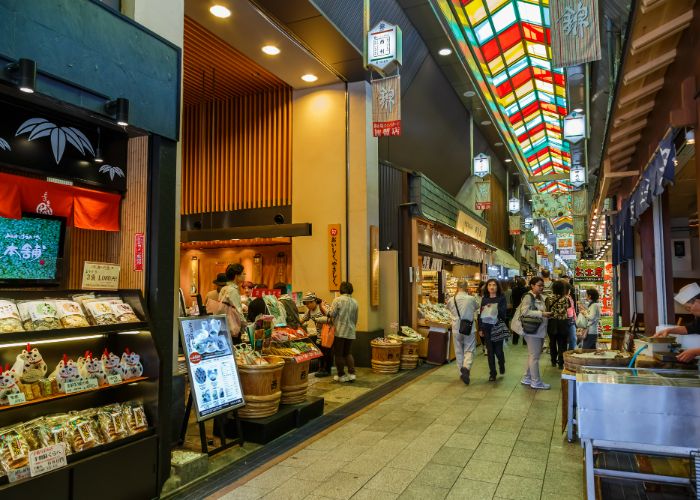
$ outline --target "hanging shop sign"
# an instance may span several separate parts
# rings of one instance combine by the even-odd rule
[[[381,21],[368,32],[367,47],[367,52],[365,55],[365,65],[367,68],[383,75],[392,71],[402,64],[402,33],[400,27],[384,21]]]
[[[485,181],[477,182],[475,184],[476,189],[475,210],[486,210],[491,208],[492,204],[490,194],[490,180]]]
[[[568,115],[563,120],[563,131],[564,139],[573,144],[578,143],[586,137],[586,124],[585,115],[574,111]]]
[[[119,287],[120,266],[112,263],[94,262],[85,261],[84,266],[81,290],[117,290]]]
[[[541,193],[532,195],[532,203],[533,215],[536,219],[558,217],[571,213],[571,194],[557,194]]]
[[[379,279],[379,227],[372,225],[370,228],[370,305],[373,307],[379,307],[380,296],[379,290],[380,288]]]
[[[587,214],[588,194],[588,190],[584,189],[577,191],[573,191],[571,194],[571,207],[573,216],[586,216]]]
[[[575,269],[575,279],[587,282],[604,282],[605,261],[599,260],[582,260],[577,262]]]
[[[517,235],[521,234],[521,217],[518,215],[510,215],[509,218],[509,234],[513,235]]]
[[[575,250],[574,241],[574,235],[570,233],[568,234],[561,234],[557,235],[556,242],[556,246],[557,250],[564,251],[571,251]]]
[[[143,271],[144,269],[145,242],[145,237],[144,233],[135,233],[134,240],[134,258],[133,271]]]
[[[397,75],[371,81],[372,94],[373,137],[392,136],[401,136],[401,97],[400,76]]]
[[[329,291],[339,291],[342,279],[341,276],[342,265],[341,252],[341,224],[328,224],[328,275]]]
[[[668,133],[661,142],[651,161],[642,174],[639,182],[630,196],[629,213],[631,224],[635,225],[641,216],[652,204],[654,197],[659,196],[664,192],[666,186],[673,183],[675,175],[675,169],[676,153],[672,133]]]
[[[474,217],[462,211],[458,211],[456,226],[456,229],[462,233],[480,242],[485,243],[487,234],[487,226]]]
[[[526,230],[532,228],[534,221],[532,217],[526,217],[523,224]]]
[[[551,0],[549,7],[551,19],[551,32],[552,66],[558,68],[569,67],[601,59],[601,49],[597,0]]]
[[[586,180],[585,179],[585,168],[579,165],[575,165],[570,168],[570,177],[569,179],[572,186],[578,188],[585,184]]]
[[[59,113],[49,112],[42,108],[20,106],[0,101],[0,114],[3,118],[0,122],[0,165],[10,168],[44,176],[56,177],[113,191],[126,192],[127,152],[128,135],[101,127],[98,135],[98,127]]]
[[[190,380],[190,386],[195,404],[197,420],[202,421],[245,405],[239,374],[234,357],[225,315],[220,316],[201,316],[194,318],[179,318],[181,339]]]
[[[482,178],[490,174],[490,169],[491,161],[490,156],[481,153],[475,156],[473,162],[473,174],[477,176]]]
[[[516,197],[514,197],[509,200],[508,205],[509,213],[510,211],[513,215],[520,211],[520,200]]]

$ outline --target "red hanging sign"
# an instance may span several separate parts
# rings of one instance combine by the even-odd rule
[[[251,291],[251,297],[256,298],[261,298],[268,295],[273,295],[277,297],[281,296],[280,290],[276,289],[266,289],[258,288]]]
[[[135,233],[134,242],[134,263],[133,267],[134,271],[144,271],[144,260],[145,240],[144,233]]]

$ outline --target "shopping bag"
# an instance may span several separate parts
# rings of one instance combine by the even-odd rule
[[[583,314],[579,314],[577,317],[575,322],[578,329],[587,329],[589,325],[588,320]]]
[[[499,319],[496,324],[492,328],[490,335],[490,341],[495,342],[507,339],[510,335],[510,331],[507,325],[503,321]]]
[[[334,340],[334,333],[335,331],[333,326],[329,324],[323,324],[321,332],[321,346],[327,348],[331,348],[333,344]]]

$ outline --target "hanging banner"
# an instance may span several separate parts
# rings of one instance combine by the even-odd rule
[[[577,262],[575,269],[575,279],[585,282],[598,282],[602,283],[604,281],[605,261],[599,260],[582,260]]]
[[[372,100],[373,134],[374,137],[391,136],[401,136],[400,87],[400,76],[397,75],[371,81],[372,91]]]
[[[145,236],[144,233],[135,233],[134,242],[134,256],[133,271],[144,271]]]
[[[509,216],[509,234],[513,235],[517,235],[521,234],[521,216],[517,215],[515,216]]]
[[[533,232],[529,230],[526,234],[525,239],[525,244],[528,246],[533,246],[535,243],[535,236]]]
[[[557,235],[556,242],[558,250],[571,250],[575,248],[574,243],[574,238],[573,234],[569,233],[570,234],[565,234]]]
[[[476,210],[485,210],[490,209],[492,205],[491,201],[490,192],[490,180],[486,181],[480,182],[475,183],[476,190],[475,207]]]
[[[380,299],[379,264],[380,260],[379,247],[379,227],[371,224],[370,229],[370,305],[373,307],[378,307]]]
[[[587,208],[588,192],[585,188],[581,190],[572,192],[571,196],[572,200],[572,214],[575,216],[583,216],[587,215]]]
[[[586,233],[586,220],[585,216],[573,216],[573,227],[574,227],[573,231],[578,240],[579,236],[584,237],[581,239],[585,239]]]
[[[328,275],[329,291],[339,291],[340,288],[342,268],[341,249],[341,224],[328,224]]]
[[[464,234],[477,240],[483,243],[486,241],[487,231],[487,227],[481,222],[474,217],[462,211],[458,211],[457,223],[456,224],[456,229]]]
[[[597,0],[551,0],[549,7],[551,19],[551,35],[552,65],[556,68],[563,68],[577,65],[601,59],[601,49]]]
[[[555,195],[546,193],[532,194],[532,210],[534,218],[546,218],[559,217],[571,213],[571,194],[565,194]]]

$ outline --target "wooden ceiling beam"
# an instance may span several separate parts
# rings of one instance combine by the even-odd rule
[[[628,157],[622,160],[617,161],[613,164],[611,168],[613,168],[615,172],[626,166],[630,164],[632,160],[631,156]]]
[[[632,155],[636,151],[636,147],[632,147],[613,155],[612,154],[609,158],[611,162],[616,162],[627,157]]]
[[[646,127],[648,120],[646,119],[638,121],[628,126],[615,131],[610,137],[610,142],[614,142],[629,135],[630,134]]]
[[[645,14],[667,2],[667,0],[642,0],[641,5],[641,12]]]
[[[608,147],[607,153],[611,155],[616,151],[621,150],[627,147],[637,143],[641,138],[641,134],[637,134],[630,137],[623,141],[614,144]]]
[[[690,24],[693,18],[693,9],[691,9],[661,25],[656,28],[637,38],[632,40],[630,52],[635,55],[642,51],[647,49],[653,45],[677,33],[686,29]]]
[[[618,108],[622,108],[634,102],[658,91],[663,87],[664,81],[664,76],[634,91],[626,94],[618,100]]]
[[[672,63],[675,59],[677,55],[677,51],[675,48],[627,72],[623,78],[623,84],[628,85],[632,82],[647,75],[664,68]]]
[[[619,178],[634,177],[639,175],[639,171],[637,170],[632,170],[628,171],[615,171],[607,173],[606,174],[606,178],[608,178],[612,179]]]
[[[655,105],[655,101],[651,101],[642,105],[638,105],[637,107],[626,113],[620,115],[614,120],[615,127],[617,127],[625,122],[639,117],[647,114],[653,109]]]

